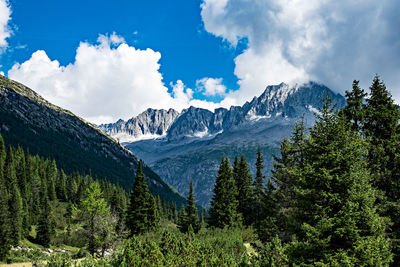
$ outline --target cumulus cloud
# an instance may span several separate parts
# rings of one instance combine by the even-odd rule
[[[120,118],[126,119],[136,115],[148,108],[173,108],[180,110],[191,105],[201,106],[210,109],[214,109],[214,104],[204,101],[193,100],[193,91],[185,86],[181,80],[172,85],[172,96],[162,81],[163,76],[159,73],[161,53],[149,49],[141,50],[126,44],[123,38],[114,33],[110,35],[100,35],[97,44],[82,42],[77,49],[74,62],[66,66],[62,66],[57,60],[50,59],[45,51],[40,50],[33,53],[30,59],[21,64],[17,63],[8,72],[8,77],[25,84],[36,91],[49,101],[64,108],[68,109],[80,116],[95,123],[113,122]]]
[[[7,0],[0,0],[0,52],[1,54],[8,45],[7,38],[11,37],[11,29],[10,29],[8,24],[11,19],[11,9],[9,4]]]
[[[206,30],[234,46],[243,38],[247,40],[248,47],[235,58],[235,74],[239,79],[240,89],[228,95],[225,101],[241,103],[258,94],[268,85],[282,82],[299,83],[308,80],[315,80],[323,83],[335,90],[341,92],[350,87],[353,79],[360,79],[363,86],[368,87],[375,73],[380,73],[395,97],[400,98],[400,30],[400,17],[398,13],[400,2],[395,0],[376,1],[370,0],[356,1],[310,0],[305,1],[297,0],[204,0],[201,6],[201,14]]]
[[[201,92],[205,94],[203,95],[210,96],[217,96],[217,95],[221,96],[225,95],[226,91],[226,86],[222,84],[222,78],[203,78],[201,79],[196,81],[196,86],[199,90]]]

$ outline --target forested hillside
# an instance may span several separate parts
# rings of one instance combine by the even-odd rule
[[[134,175],[138,165],[138,160],[132,153],[121,146],[114,140],[87,122],[71,113],[48,102],[25,86],[0,75],[0,131],[7,145],[20,146],[25,150],[29,149],[31,153],[56,160],[58,165],[68,174],[76,171],[82,174],[90,174],[95,177],[119,184],[127,191],[132,185]],[[180,204],[184,203],[184,198],[179,195],[177,191],[166,183],[147,166],[142,166],[149,183],[150,190],[153,194],[160,195],[163,200],[176,202]]]

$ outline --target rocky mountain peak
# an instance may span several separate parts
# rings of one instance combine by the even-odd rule
[[[314,82],[310,82],[302,85],[291,85],[283,83],[276,85],[267,86],[263,93],[258,97],[254,97],[251,102],[247,102],[242,106],[232,106],[229,110],[224,108],[219,108],[212,112],[208,110],[191,106],[180,113],[172,109],[164,110],[148,109],[136,117],[132,118],[126,122],[120,121],[114,124],[100,126],[105,132],[115,137],[121,142],[132,142],[145,139],[159,138],[164,136],[170,140],[176,140],[190,137],[199,138],[210,137],[234,127],[240,127],[240,124],[262,120],[274,120],[277,118],[299,118],[306,113],[312,118],[315,110],[321,106],[322,101],[327,91],[330,98],[340,107],[346,103],[342,95],[336,94],[323,85]]]
[[[149,108],[137,116],[132,118],[127,121],[119,120],[113,124],[104,124],[99,126],[101,129],[115,138],[120,142],[132,142],[140,140],[147,139],[157,138],[165,136],[169,128],[179,115],[179,112],[173,109],[166,110],[162,109],[159,110],[155,109]]]

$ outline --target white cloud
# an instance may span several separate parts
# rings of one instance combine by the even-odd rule
[[[215,96],[219,95],[220,96],[224,96],[226,93],[226,86],[222,84],[222,78],[203,78],[201,79],[196,81],[196,87],[207,96]]]
[[[21,64],[15,64],[8,73],[9,77],[29,86],[51,102],[62,107],[70,110],[80,116],[94,123],[112,122],[120,118],[126,119],[138,114],[148,108],[174,108],[178,110],[194,105],[213,109],[214,104],[203,101],[193,100],[193,91],[185,87],[182,80],[173,85],[173,96],[168,92],[168,88],[162,83],[162,76],[159,71],[161,54],[150,49],[143,50],[137,49],[125,43],[123,38],[114,33],[110,36],[100,35],[98,39],[98,44],[80,43],[76,52],[75,61],[66,66],[61,66],[57,60],[51,60],[44,51],[40,50],[33,53],[30,59]]]
[[[8,45],[7,38],[9,38],[10,37],[12,32],[8,24],[11,19],[11,9],[8,1],[6,0],[0,0],[0,53],[4,51],[4,50]]]
[[[283,82],[293,83],[311,79],[324,83],[333,89],[342,92],[350,87],[353,79],[360,79],[363,86],[368,87],[375,73],[379,73],[396,97],[400,98],[400,33],[400,17],[397,13],[400,9],[400,2],[396,0],[375,1],[371,0],[344,1],[326,0],[251,0],[203,0],[201,14],[206,30],[234,46],[244,37],[247,41],[248,46],[235,60],[235,74],[239,79],[240,91],[230,93],[225,100],[241,103],[258,94],[268,85]]]

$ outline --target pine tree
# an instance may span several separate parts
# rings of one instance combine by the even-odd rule
[[[48,190],[49,200],[52,201],[56,199],[57,199],[56,192],[56,188],[55,184],[57,177],[57,167],[55,162],[54,160],[48,162],[46,170],[46,178],[48,187],[47,192]]]
[[[394,168],[393,163],[395,163],[396,154],[394,145],[398,139],[398,133],[400,113],[384,83],[376,75],[370,88],[370,97],[367,101],[366,114],[366,119],[364,127],[366,135],[370,142],[370,146],[368,158],[371,169],[377,176],[374,184],[380,189],[386,192],[387,195],[390,195],[393,188],[393,181],[392,172]],[[399,192],[397,187],[395,193]]]
[[[196,233],[200,230],[201,225],[199,223],[197,209],[195,203],[194,195],[193,190],[193,183],[191,180],[190,185],[190,187],[188,196],[187,201],[187,206],[185,211],[180,213],[179,218],[178,229],[179,227],[180,231],[185,233],[188,231],[190,224],[195,234]]]
[[[364,90],[359,87],[359,81],[355,80],[354,79],[352,87],[352,91],[345,91],[346,103],[347,103],[343,110],[344,115],[346,119],[350,124],[352,129],[357,132],[361,131],[364,125],[365,119],[365,106],[363,102],[367,94]]]
[[[27,198],[27,188],[28,184],[26,174],[26,169],[25,171],[26,165],[26,161],[24,152],[21,147],[18,147],[15,153],[15,167],[17,180],[19,188],[21,195],[22,198]]]
[[[8,201],[9,205],[9,212],[11,224],[11,229],[10,236],[12,245],[17,245],[21,238],[22,228],[22,199],[20,194],[19,187],[16,176],[13,150],[10,146],[7,151],[4,167],[4,171],[5,181],[7,182],[8,188],[9,197]]]
[[[187,232],[187,221],[188,217],[186,211],[186,210],[183,205],[182,207],[178,214],[177,225],[178,229],[182,232]]]
[[[250,173],[248,165],[244,156],[242,154],[240,162],[235,157],[234,170],[234,176],[236,184],[238,191],[238,211],[242,216],[244,225],[248,226],[252,224],[252,218],[251,213],[252,215],[253,193],[253,187],[252,185],[253,179]]]
[[[252,218],[253,223],[257,226],[263,218],[265,214],[264,213],[264,201],[266,197],[265,193],[264,180],[265,176],[263,175],[262,170],[264,168],[263,163],[263,156],[261,152],[260,147],[259,146],[257,151],[256,168],[256,175],[254,183],[253,200],[252,207],[253,211],[252,214],[253,220]]]
[[[176,204],[174,201],[172,208],[172,221],[175,223],[179,222],[178,221],[178,213],[176,205]]]
[[[147,220],[148,224],[147,226],[147,230],[157,230],[160,226],[160,217],[159,210],[157,206],[157,202],[155,198],[152,195],[148,194],[147,206]]]
[[[53,233],[52,225],[52,221],[51,206],[50,206],[47,194],[43,194],[41,203],[42,201],[41,207],[42,205],[42,210],[41,210],[38,222],[37,230],[37,234],[36,241],[40,244],[45,247],[49,247],[52,233]]]
[[[8,253],[10,246],[10,224],[8,207],[7,196],[8,196],[5,184],[4,185],[4,180],[1,174],[2,171],[0,171],[0,245],[0,261],[4,260],[6,257]]]
[[[377,214],[375,205],[376,197],[376,192],[371,185],[371,179],[365,158],[365,143],[355,132],[348,129],[346,123],[330,105],[331,101],[327,97],[314,126],[310,131],[310,137],[305,144],[302,164],[295,165],[292,172],[295,191],[294,198],[294,208],[288,216],[289,222],[286,229],[288,236],[296,236],[289,245],[289,257],[292,263],[296,265],[308,264],[319,265],[329,264],[335,266],[387,266],[391,260],[391,256],[389,241],[385,235],[385,220]]]
[[[201,217],[200,221],[201,227],[205,227],[206,226],[205,221],[205,211],[203,207],[201,213]]]
[[[41,183],[37,168],[32,169],[31,184],[31,193],[30,191],[31,196],[29,205],[30,209],[29,208],[30,218],[30,223],[32,224],[36,224],[38,220],[38,215],[40,214],[41,210],[40,208],[42,199],[41,194],[43,194],[42,189]]]
[[[3,174],[4,163],[5,159],[5,151],[4,142],[2,137],[0,134],[0,245],[0,261],[3,261],[7,257],[10,246],[10,224],[8,206],[8,196],[5,178]]]
[[[256,225],[256,229],[259,236],[262,241],[271,241],[277,234],[282,241],[287,242],[291,237],[287,231],[290,216],[295,208],[295,199],[296,187],[299,182],[299,177],[297,170],[302,169],[305,158],[305,146],[307,139],[305,132],[305,125],[303,119],[294,125],[291,138],[289,139],[284,138],[280,145],[280,157],[274,155],[274,167],[271,173],[271,177],[268,182],[266,198],[264,202],[264,208],[265,216],[260,225]]]
[[[117,232],[120,232],[124,227],[125,216],[126,208],[126,202],[123,190],[121,188],[118,184],[114,191],[110,201],[111,209],[112,213],[116,215],[118,217]]]
[[[67,201],[66,186],[66,176],[63,170],[61,170],[57,172],[57,177],[56,190],[56,194],[57,198],[61,201]]]
[[[370,88],[370,96],[367,101],[366,112],[366,121],[364,127],[364,131],[370,143],[368,155],[368,161],[370,169],[374,177],[373,183],[382,193],[379,197],[378,202],[381,213],[385,216],[390,217],[393,223],[390,234],[391,238],[396,240],[400,239],[400,217],[397,215],[400,214],[400,202],[399,198],[400,192],[400,148],[398,145],[400,138],[400,129],[399,125],[400,113],[384,83],[376,75]],[[394,247],[393,250],[395,255],[394,264],[399,266],[400,262],[400,246],[398,242],[393,242]]]
[[[198,218],[197,208],[196,208],[194,195],[193,188],[193,183],[191,180],[190,185],[190,187],[188,196],[187,201],[187,211],[188,221],[187,219],[188,226],[188,228],[191,224],[195,233],[196,233],[200,230],[200,226]]]
[[[130,201],[126,216],[126,225],[132,235],[140,234],[148,231],[151,225],[148,218],[149,212],[149,202],[150,198],[146,181],[145,176],[142,170],[142,163],[140,160],[136,175],[132,190],[130,194]]]
[[[214,194],[211,202],[211,206],[209,211],[208,226],[211,227],[217,227],[219,228],[230,227],[240,223],[239,219],[240,217],[237,213],[237,205],[238,207],[237,194],[238,194],[234,179],[233,180],[231,167],[230,167],[228,158],[225,159],[223,158],[220,165],[213,192]]]
[[[74,204],[76,204],[78,203],[77,194],[78,189],[77,180],[78,175],[75,173],[73,173],[73,174],[67,177],[67,181],[66,192],[68,200]]]

